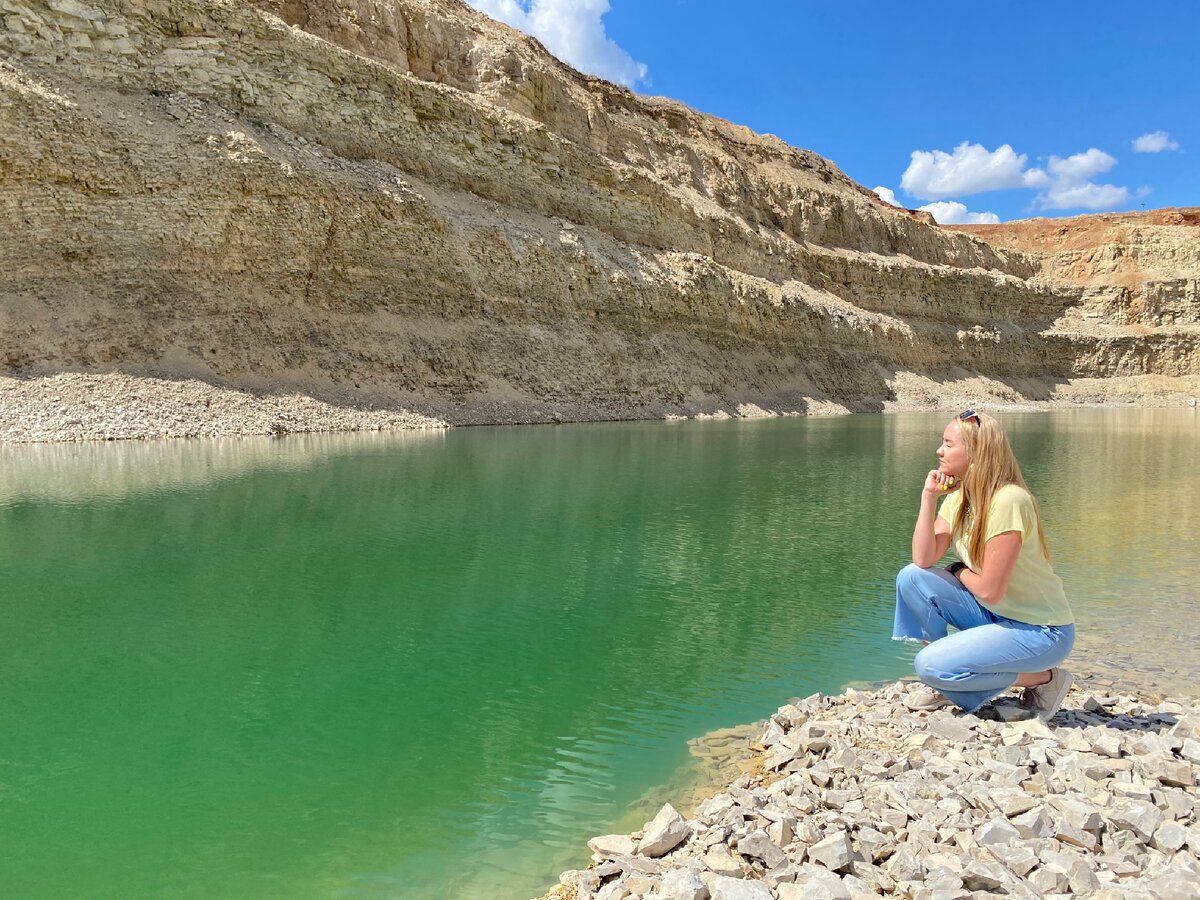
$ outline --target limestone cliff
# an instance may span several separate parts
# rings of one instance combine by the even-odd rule
[[[74,371],[202,378],[215,384],[269,391],[300,390],[330,401],[404,405],[464,422],[651,416],[751,404],[782,411],[825,405],[878,410],[917,375],[925,384],[984,375],[1002,398],[1045,397],[1069,377],[1200,374],[1196,317],[1080,328],[1099,296],[1063,278],[1039,250],[938,228],[925,217],[889,207],[816,155],[665,100],[639,96],[558,63],[535,41],[450,0],[0,0],[0,270],[0,368],[27,375]],[[1159,284],[1181,278],[1195,308],[1195,244],[1178,266],[1164,256]]]
[[[1076,341],[1080,349],[1075,361],[1075,374],[1150,371],[1177,375],[1196,374],[1200,316],[1200,208],[1155,210],[1143,213],[1102,214],[1066,219],[1035,219],[996,225],[954,226],[955,230],[973,234],[996,246],[1021,252],[1036,261],[1038,271],[1030,282],[1044,284],[1063,298],[1064,312],[1054,324],[1053,333]]]

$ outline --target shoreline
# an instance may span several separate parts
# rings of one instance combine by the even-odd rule
[[[1165,697],[1141,691],[1114,693],[1103,678],[1091,678],[1073,688],[1063,708],[1048,725],[1027,717],[1012,695],[1003,695],[977,715],[908,710],[902,703],[915,683],[902,681],[864,690],[848,687],[840,695],[793,699],[765,721],[726,732],[758,732],[738,776],[698,804],[687,819],[668,803],[638,831],[592,838],[592,863],[584,870],[567,870],[542,900],[618,900],[643,896],[692,900],[789,900],[819,898],[1016,896],[1033,898],[1059,893],[1102,898],[1182,898],[1200,879],[1200,719],[1195,698]]]
[[[752,397],[726,402],[715,400],[624,407],[574,403],[544,403],[527,398],[494,396],[455,407],[415,400],[405,404],[330,403],[299,392],[270,392],[218,386],[193,378],[174,379],[122,374],[62,373],[44,376],[0,375],[0,442],[11,444],[219,437],[369,431],[398,431],[486,425],[565,424],[592,422],[754,419],[806,415],[817,416],[935,410],[955,411],[968,406],[986,410],[1032,411],[1084,407],[1196,408],[1200,389],[1200,376],[1140,376],[1062,381],[1030,381],[1016,387],[976,375],[941,382],[900,371],[889,378],[892,397],[845,403],[815,396]]]

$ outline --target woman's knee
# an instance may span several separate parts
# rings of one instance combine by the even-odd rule
[[[898,573],[896,579],[897,597],[911,607],[926,607],[930,603],[933,585],[928,580],[932,577],[930,572],[914,564],[909,564]]]
[[[901,569],[896,576],[897,589],[906,588],[917,584],[924,570],[912,562]]]
[[[914,660],[914,668],[916,676],[924,682],[931,674],[932,669],[931,665],[933,658],[933,645],[930,644],[918,652]]]
[[[958,678],[970,674],[970,668],[952,652],[947,652],[946,645],[935,642],[923,648],[914,659],[914,671],[921,680],[939,682]]]

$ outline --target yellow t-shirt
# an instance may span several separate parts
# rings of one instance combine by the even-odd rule
[[[1010,531],[1020,532],[1022,539],[1021,547],[1005,593],[997,604],[986,604],[987,608],[1002,616],[1035,625],[1068,625],[1075,621],[1060,578],[1053,571],[1042,553],[1038,537],[1037,518],[1033,499],[1029,492],[1014,484],[1008,484],[998,490],[992,500],[985,538],[990,539],[999,534]],[[939,510],[939,516],[952,526],[961,503],[961,491],[956,491],[945,498]],[[963,538],[953,541],[953,551],[973,571],[979,570],[970,560],[965,533]]]

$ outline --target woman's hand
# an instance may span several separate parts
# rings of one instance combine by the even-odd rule
[[[960,480],[942,472],[937,468],[928,473],[923,489],[924,494],[935,496],[941,496],[959,489],[962,485]]]

